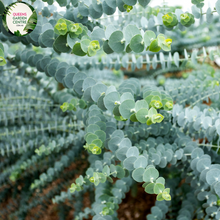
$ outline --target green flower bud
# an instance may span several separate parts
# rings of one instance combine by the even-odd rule
[[[94,177],[92,177],[88,180],[93,183],[95,182]]]
[[[178,23],[177,16],[174,14],[170,12],[168,13],[162,17],[163,23],[166,27],[171,28],[177,25]]]
[[[66,30],[67,28],[67,27],[66,23],[62,23],[61,26],[61,30]]]
[[[163,192],[162,195],[163,199],[167,200],[165,201],[170,201],[171,200],[171,196],[166,192]]]
[[[68,110],[69,105],[66,101],[65,104],[64,102],[62,106],[59,107],[62,109],[63,113],[64,112]]]
[[[193,15],[189,13],[183,13],[185,14],[181,14],[180,17],[181,20],[180,21],[183,26],[188,27],[196,22],[195,21],[195,20]]]
[[[59,35],[65,35],[66,34],[68,30],[67,29],[67,25],[65,19],[62,19],[62,18],[58,20],[54,28],[55,33]]]
[[[125,8],[127,12],[130,12],[133,8],[133,6],[127,5],[125,4],[123,7]]]
[[[163,106],[162,103],[159,101],[157,101],[153,100],[155,101],[151,101],[150,106],[155,107],[157,109],[163,108],[161,107]]]
[[[88,48],[88,54],[89,56],[93,56],[97,54],[96,53],[100,48],[100,46],[99,41],[95,40],[93,41],[91,41]]]
[[[104,207],[102,213],[104,216],[109,214],[109,210],[108,207]]]
[[[101,154],[101,148],[99,148],[99,147],[95,145],[96,146],[92,148],[91,151],[92,153],[97,155],[100,154]],[[91,143],[91,145],[92,145],[92,144]]]
[[[164,118],[164,116],[160,114],[156,114],[152,116],[152,122],[154,123],[158,123],[162,122],[162,121]]]
[[[55,26],[55,27],[57,30],[61,30],[62,25],[60,24],[62,23],[57,23]]]
[[[76,32],[78,30],[79,26],[79,24],[75,23],[77,24],[71,24],[70,27],[70,32]]]
[[[173,103],[171,102],[166,102],[165,107],[167,108],[164,110],[172,110],[173,108]]]
[[[92,49],[96,51],[100,49],[100,46],[98,41],[97,40],[95,41],[91,41],[90,44],[91,48],[92,46]]]
[[[172,43],[172,39],[169,39],[169,38],[165,40],[166,44],[170,46]]]
[[[71,184],[70,193],[74,193],[77,187],[76,188],[76,184],[72,183],[74,184]]]

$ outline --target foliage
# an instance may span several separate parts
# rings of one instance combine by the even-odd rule
[[[219,97],[220,89],[219,85],[220,71],[209,65],[219,54],[218,50],[210,50],[210,46],[219,45],[219,17],[214,14],[219,12],[220,2],[216,1],[216,10],[209,8],[207,12],[203,11],[203,1],[192,1],[192,13],[182,11],[179,7],[165,7],[149,8],[150,0],[109,0],[97,1],[59,0],[55,1],[66,10],[58,13],[53,0],[31,0],[36,12],[29,20],[26,29],[33,30],[27,36],[12,35],[6,31],[1,22],[0,29],[0,116],[0,191],[1,205],[8,201],[7,207],[0,210],[0,218],[25,219],[34,207],[41,206],[35,217],[37,219],[44,215],[44,210],[51,202],[59,204],[59,219],[65,219],[69,210],[74,210],[74,219],[79,220],[91,216],[95,220],[110,220],[117,219],[117,212],[119,205],[133,186],[141,182],[145,192],[156,195],[156,202],[146,219],[220,219],[220,185],[219,138],[220,132]],[[83,209],[83,197],[88,191],[92,205]],[[0,21],[4,13],[0,9]],[[70,201],[71,206],[66,204],[66,200]]]

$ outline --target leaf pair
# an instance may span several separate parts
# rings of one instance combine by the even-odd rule
[[[101,182],[101,183],[105,183],[107,178],[103,173],[95,172],[93,173],[93,177],[92,177],[88,180],[93,183],[94,183],[95,187],[96,186]]]
[[[83,188],[77,184],[73,183],[72,182],[70,189],[69,189],[71,193],[74,193],[76,191],[81,191]]]
[[[57,22],[55,26],[54,27],[54,32],[59,35],[66,35],[68,32],[72,38],[75,38],[83,32],[83,25],[78,23],[73,23],[73,22],[63,18],[60,18]]]
[[[149,48],[149,51],[154,52],[159,52],[162,48],[165,51],[170,51],[171,49],[171,47],[172,39],[166,39],[164,35],[163,34],[159,34],[156,39],[156,34],[152,31],[146,31],[144,36],[144,40],[146,47],[147,45],[147,51]]]
[[[97,155],[101,154],[102,150],[101,150],[103,143],[100,139],[96,139],[94,140],[93,140],[91,144],[89,144],[88,148],[89,152],[93,153],[91,154],[95,154]]]
[[[156,201],[164,201],[162,200],[170,201],[171,199],[171,197],[169,193],[170,193],[170,189],[168,188],[167,188],[163,190],[164,191],[158,194],[156,199],[158,200]]]
[[[204,6],[204,0],[191,0],[191,3],[196,5],[196,7],[201,8]]]
[[[91,57],[91,56],[95,56],[98,50],[100,50],[100,46],[99,41],[96,40],[92,41],[89,39],[82,39],[80,43],[76,43],[73,48],[72,53],[76,54],[74,55],[85,56],[87,53],[87,55]]]

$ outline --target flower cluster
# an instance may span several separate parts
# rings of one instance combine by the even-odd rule
[[[163,23],[166,27],[171,28],[172,28],[178,24],[177,16],[173,13],[170,12],[166,14],[161,18],[163,19]]]
[[[185,14],[181,14],[180,18],[181,20],[180,21],[183,26],[188,27],[195,23],[195,20],[193,15],[189,13],[183,13]]]

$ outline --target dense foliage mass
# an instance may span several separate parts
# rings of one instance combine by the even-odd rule
[[[6,31],[2,21],[5,9],[14,0],[0,1],[0,168],[0,218],[25,220],[36,207],[40,207],[32,219],[41,219],[49,204],[54,203],[59,204],[59,218],[65,220],[70,210],[74,210],[73,220],[87,219],[91,215],[93,220],[118,220],[117,213],[119,205],[134,185],[141,182],[146,194],[156,194],[156,202],[146,219],[176,219],[180,220],[203,219],[220,219],[220,162],[219,149],[220,121],[219,84],[220,72],[213,63],[219,52],[217,47],[220,42],[219,34],[220,28],[220,0],[216,1],[214,7],[204,11],[204,0],[191,0],[192,12],[183,11],[180,7],[161,6],[153,8],[149,6],[150,0],[56,0],[63,11],[58,11],[54,4],[55,0],[27,0],[36,11],[26,27],[31,33],[24,36],[12,35]],[[91,206],[84,208],[83,197],[89,191]],[[66,204],[67,199],[72,206]]]

